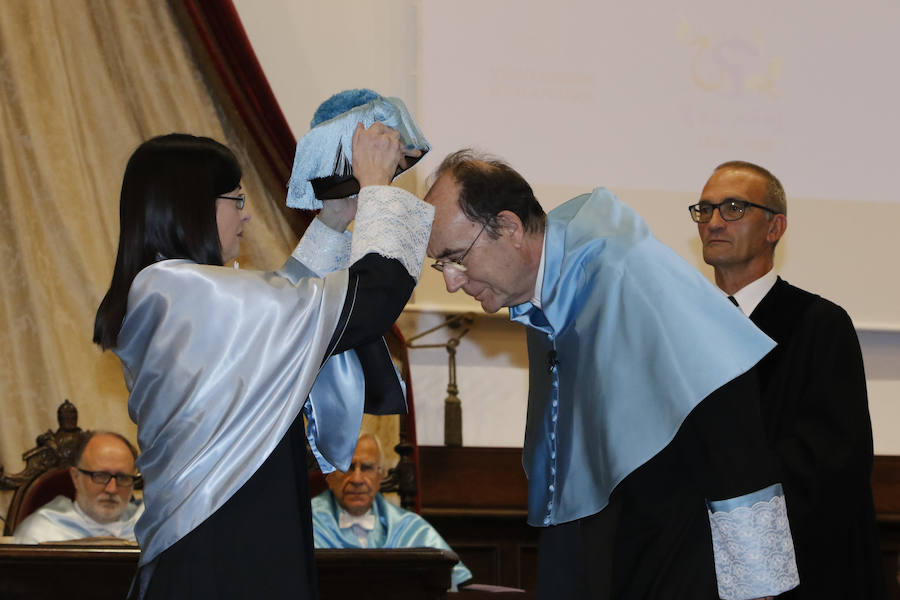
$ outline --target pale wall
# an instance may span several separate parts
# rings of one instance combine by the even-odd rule
[[[415,115],[428,109],[420,104],[424,77],[441,77],[441,73],[421,72],[420,2],[412,0],[387,0],[373,4],[342,0],[325,3],[308,0],[234,0],[258,56],[296,136],[304,134],[316,105],[330,94],[349,87],[371,87],[384,94],[402,97]],[[844,204],[791,197],[791,225],[778,253],[778,268],[788,281],[815,291],[845,306],[857,324],[865,358],[877,454],[900,454],[900,283],[899,270],[874,266],[894,263],[884,257],[897,255],[896,227],[900,222],[900,205],[878,205],[879,219],[868,218],[875,207],[861,201],[851,215]],[[498,317],[481,316],[462,342],[457,355],[459,394],[463,402],[463,436],[465,445],[494,446],[520,446],[523,439],[527,385],[525,339],[522,330]],[[647,219],[656,235],[709,276],[700,263],[694,229],[685,207],[696,199],[694,195],[642,190],[614,189]],[[417,412],[417,426],[420,444],[443,443],[443,405],[447,381],[447,352],[440,350],[410,350]],[[441,322],[444,313],[480,309],[467,298],[442,292],[440,278],[428,268],[399,326],[409,336]],[[535,186],[536,193],[547,209],[584,190],[561,186]],[[404,186],[424,191],[423,171],[408,175]],[[457,148],[442,147],[439,140],[431,139],[435,157],[425,164]],[[448,336],[445,330],[430,335],[421,342],[442,343]],[[465,114],[449,114],[436,117],[464,121]],[[708,173],[696,173],[698,192]],[[465,43],[465,31],[457,32],[460,45]]]

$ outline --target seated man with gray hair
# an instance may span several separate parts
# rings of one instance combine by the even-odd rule
[[[33,544],[89,538],[111,537],[135,542],[134,526],[144,509],[142,502],[132,502],[132,489],[136,478],[135,463],[138,451],[126,438],[116,433],[100,431],[84,433],[75,452],[74,465],[68,469],[75,488],[75,501],[61,494],[23,520],[14,530],[14,543]]]
[[[394,548],[427,547],[451,550],[449,546],[435,529],[420,516],[393,505],[379,491],[384,472],[381,445],[375,436],[365,433],[359,437],[353,460],[347,472],[334,471],[325,478],[330,489],[311,499],[315,548]],[[460,561],[452,570],[452,589],[472,579],[470,570]]]

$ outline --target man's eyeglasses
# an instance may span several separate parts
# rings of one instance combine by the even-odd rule
[[[101,485],[107,485],[112,478],[115,478],[117,487],[131,487],[134,483],[137,477],[133,475],[118,473],[114,474],[104,471],[91,471],[76,467],[77,470],[82,473],[89,476],[93,483]]]
[[[244,208],[246,200],[246,194],[242,193],[236,196],[224,195],[216,196],[219,198],[231,200],[235,202],[235,205],[238,210],[242,210]]]
[[[486,223],[459,258],[453,259],[439,259],[432,263],[431,267],[439,272],[443,272],[446,265],[448,265],[460,271],[466,271],[467,268],[462,263],[486,227]]]
[[[740,220],[745,214],[748,206],[755,207],[774,214],[778,214],[777,211],[762,205],[743,200],[735,199],[728,199],[716,204],[703,202],[689,206],[689,210],[692,220],[697,223],[708,223],[712,218],[714,210],[718,208],[721,218],[725,221],[733,221]]]

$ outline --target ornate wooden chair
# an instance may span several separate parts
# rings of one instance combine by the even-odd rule
[[[77,408],[67,399],[58,407],[57,416],[59,427],[55,432],[48,430],[37,437],[36,446],[22,454],[26,466],[20,473],[6,474],[0,465],[0,490],[13,490],[13,495],[7,515],[3,535],[12,535],[15,528],[26,516],[58,495],[65,495],[74,499],[74,488],[67,467],[72,466],[73,456],[82,431],[77,424]]]

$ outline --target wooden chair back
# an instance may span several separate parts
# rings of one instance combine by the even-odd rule
[[[12,490],[13,494],[3,531],[3,535],[12,535],[15,528],[26,516],[56,496],[62,494],[74,498],[74,489],[67,467],[72,466],[74,456],[82,431],[77,424],[77,408],[67,399],[58,407],[57,416],[59,427],[55,432],[50,430],[37,436],[35,447],[22,454],[25,467],[20,473],[7,474],[0,465],[0,490]]]

